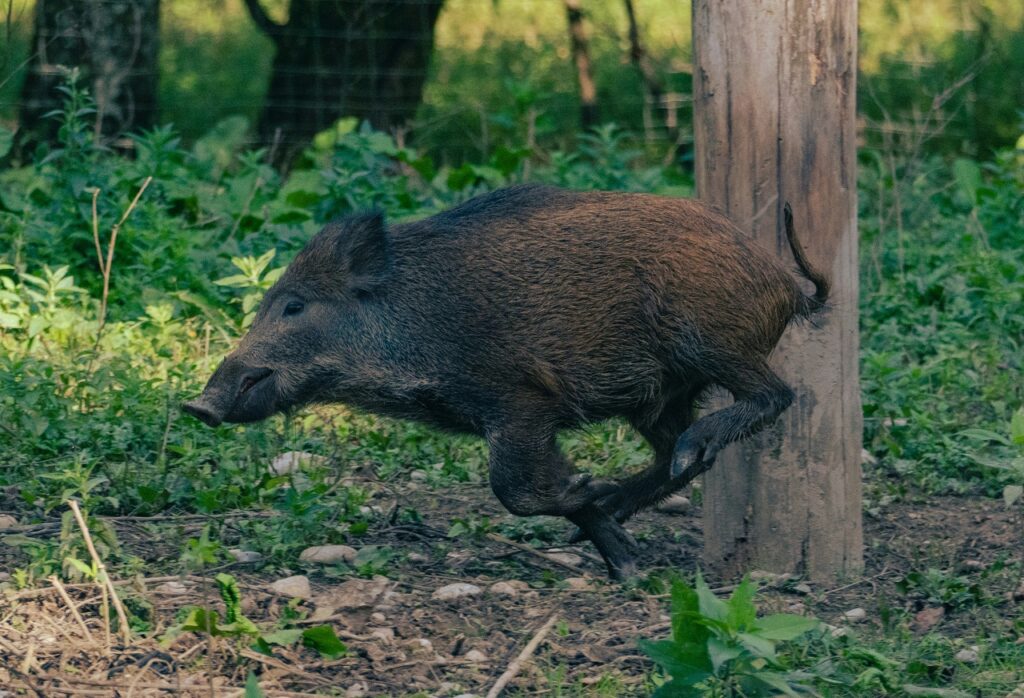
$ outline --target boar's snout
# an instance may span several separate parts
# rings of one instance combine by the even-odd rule
[[[201,396],[196,399],[183,403],[181,407],[186,412],[196,417],[209,426],[214,427],[219,426],[223,420],[223,416],[214,408],[203,400]]]
[[[275,399],[271,377],[273,372],[269,369],[249,367],[229,356],[215,371],[200,396],[183,404],[182,409],[212,427],[218,426],[223,422],[251,422],[267,418],[275,412]]]

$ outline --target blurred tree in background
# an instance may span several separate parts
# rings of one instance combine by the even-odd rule
[[[304,144],[343,116],[354,116],[382,130],[403,125],[414,116],[420,103],[434,41],[434,26],[444,0],[291,0],[286,23],[277,23],[268,15],[259,0],[246,0],[247,9],[256,25],[274,42],[276,51],[268,91],[257,131],[263,143]]]
[[[565,148],[575,144],[584,107],[566,2],[533,0],[277,0],[165,0],[160,7],[158,66],[149,71],[147,84],[159,88],[159,122],[170,122],[190,142],[228,116],[245,116],[259,142],[301,143],[342,115],[351,115],[386,128],[409,123],[419,144],[441,162],[482,161],[499,144]],[[1019,137],[1024,106],[1024,3],[1001,0],[860,0],[858,99],[862,145],[872,149],[985,157]],[[575,5],[585,35],[593,104],[600,107],[598,123],[612,123],[642,136],[645,147],[667,159],[686,159],[692,127],[690,3],[685,0],[578,1]],[[42,22],[54,7],[116,7],[136,4],[128,0],[0,0],[0,53],[0,123],[36,130],[43,109],[18,111],[39,78],[36,66],[71,65],[82,49],[39,60],[39,41],[33,39],[33,17]],[[137,112],[145,101],[136,95],[130,128],[152,123],[152,115]],[[130,32],[131,22],[104,32],[109,41]],[[155,8],[158,0],[135,0],[147,6]],[[83,73],[93,69],[81,60]]]
[[[129,131],[152,127],[157,121],[157,61],[159,42],[160,0],[37,0],[31,49],[22,90],[19,119],[22,144],[53,140],[59,123],[45,115],[61,109],[66,96],[57,88],[66,82],[66,73],[71,67],[79,70],[82,83],[87,86],[96,104],[96,112],[92,117],[95,134],[114,138]]]

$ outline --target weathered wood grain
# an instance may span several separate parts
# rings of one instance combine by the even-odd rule
[[[858,310],[855,99],[857,16],[856,0],[695,0],[693,5],[696,168],[698,195],[724,210],[758,241],[792,264],[783,229],[783,205],[792,204],[798,234],[813,264],[831,273],[834,287],[830,310],[810,324],[789,328],[773,358],[773,365],[798,394],[794,405],[766,433],[726,452],[704,479],[706,563],[727,574],[753,569],[803,573],[822,581],[855,575],[863,568],[861,514],[861,412],[858,370]]]

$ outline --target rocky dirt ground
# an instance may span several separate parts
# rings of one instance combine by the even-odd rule
[[[589,547],[537,546],[512,540],[490,526],[449,538],[451,521],[473,514],[504,520],[494,498],[480,485],[454,486],[438,492],[411,481],[406,488],[379,490],[379,521],[357,544],[385,546],[398,553],[380,576],[358,577],[316,564],[256,573],[254,563],[233,563],[226,568],[240,583],[245,616],[262,627],[273,627],[286,613],[298,628],[329,623],[348,648],[346,656],[331,660],[303,647],[275,648],[273,657],[262,656],[238,640],[183,633],[173,640],[161,639],[186,605],[220,606],[211,569],[200,575],[174,575],[184,536],[195,535],[205,520],[198,516],[110,519],[124,548],[146,561],[146,576],[117,579],[118,595],[148,612],[152,628],[125,641],[102,622],[102,596],[94,584],[66,585],[66,598],[52,585],[0,595],[0,696],[248,696],[244,686],[251,673],[266,696],[485,696],[540,629],[545,634],[504,695],[645,695],[650,689],[651,663],[638,651],[636,638],[661,638],[669,631],[665,586],[652,582],[628,589],[605,582],[602,566]],[[1022,508],[1008,510],[998,501],[966,498],[936,498],[888,505],[865,519],[867,566],[863,577],[833,588],[762,575],[761,610],[808,613],[837,626],[858,624],[860,633],[879,625],[894,602],[915,615],[916,632],[937,631],[956,635],[974,622],[970,613],[946,613],[896,590],[896,584],[912,570],[937,568],[975,573],[1001,561],[1010,565],[1024,561]],[[694,569],[702,544],[700,508],[682,506],[683,511],[645,513],[630,525],[641,542],[645,570]],[[58,535],[59,520],[3,531],[40,538]],[[420,522],[399,524],[388,519],[397,501],[420,512]],[[1012,592],[1021,581],[1018,574],[989,592],[1006,596],[1009,607],[1021,608]],[[9,572],[18,561],[9,550],[0,553],[0,569]],[[295,588],[279,582],[289,573],[306,573]],[[725,592],[735,580],[708,579]],[[565,523],[546,521],[564,539]]]

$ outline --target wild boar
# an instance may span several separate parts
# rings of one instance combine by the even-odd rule
[[[786,206],[786,234],[800,274],[815,286],[810,296],[774,257],[747,240],[729,220],[698,201],[639,194],[573,191],[525,184],[484,194],[425,220],[388,226],[380,212],[351,216],[329,224],[309,242],[265,296],[249,332],[213,374],[201,395],[183,408],[208,424],[255,421],[312,403],[344,402],[379,414],[422,421],[447,430],[479,435],[489,443],[489,483],[501,503],[514,515],[560,515],[578,525],[577,539],[590,538],[615,579],[635,573],[635,542],[620,524],[639,510],[660,501],[710,467],[720,449],[765,427],[793,402],[793,391],[768,367],[767,358],[789,322],[823,309],[829,292],[829,281],[809,264],[793,231],[791,212]],[[575,471],[556,445],[557,432],[613,417],[625,417],[652,446],[655,456],[649,468],[616,484]],[[695,404],[713,385],[727,389],[736,399],[732,405],[696,420]]]

